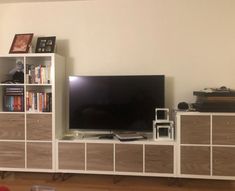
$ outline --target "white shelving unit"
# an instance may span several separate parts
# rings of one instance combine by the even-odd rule
[[[46,54],[40,54],[31,53],[27,54],[14,54],[0,55],[0,95],[1,99],[0,104],[0,117],[1,121],[0,126],[0,171],[18,171],[53,172],[55,171],[55,150],[56,130],[57,128],[60,133],[65,125],[65,118],[63,113],[65,106],[65,69],[64,58],[58,55],[52,53]],[[12,79],[12,75],[9,75],[9,71],[16,67],[16,60],[20,60],[23,62],[24,82],[15,84],[9,83]],[[44,81],[45,76],[49,79]],[[28,81],[30,75],[32,80]],[[29,92],[33,92],[30,96]]]

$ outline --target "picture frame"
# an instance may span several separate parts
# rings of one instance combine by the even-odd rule
[[[56,40],[56,36],[52,36],[48,37],[38,37],[36,45],[35,53],[54,53],[55,49]]]
[[[28,53],[29,51],[33,36],[33,33],[26,33],[24,34],[15,34],[13,41],[10,48],[9,53]]]

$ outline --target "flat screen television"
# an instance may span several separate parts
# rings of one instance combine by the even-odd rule
[[[108,131],[141,131],[152,131],[152,125],[155,118],[155,108],[164,108],[165,104],[165,92],[164,94],[165,86],[165,75],[131,75],[127,76],[69,76],[69,130],[84,130],[99,131],[103,130]]]

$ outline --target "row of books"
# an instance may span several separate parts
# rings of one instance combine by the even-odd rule
[[[3,105],[3,110],[6,111],[13,111],[15,112],[20,111],[18,112],[24,111],[24,88],[21,86],[16,86],[18,87],[9,86],[11,87],[6,87],[4,88]]]
[[[26,83],[31,84],[50,84],[51,82],[51,67],[47,65],[37,65],[39,66],[31,65],[26,65]]]
[[[6,111],[16,112],[20,112],[24,111],[24,96],[4,96],[4,106],[3,110]]]
[[[52,110],[52,94],[47,92],[39,92],[27,91],[26,94],[26,111],[33,112],[51,112]]]
[[[30,91],[26,91],[26,111],[33,112],[51,112],[52,110],[52,96],[51,92],[40,92]],[[10,86],[4,88],[3,97],[3,111],[19,112],[23,112],[24,110],[24,88],[21,86]]]

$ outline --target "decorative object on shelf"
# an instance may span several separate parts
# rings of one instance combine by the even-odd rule
[[[36,49],[35,52],[38,53],[53,53],[55,50],[56,37],[54,36],[50,36],[52,37],[38,37],[36,45]]]
[[[155,121],[159,122],[157,123],[165,122],[169,122],[169,109],[167,108],[156,108],[155,111]]]
[[[17,60],[16,58],[16,63],[14,68],[13,68],[9,71],[9,75],[11,78],[12,79],[8,79],[1,82],[1,83],[8,84],[19,84],[17,83],[23,84],[24,82],[24,67],[23,60],[19,58]]]
[[[12,43],[9,53],[28,53],[28,52],[30,48],[31,42],[33,37],[33,33],[27,33],[25,34],[15,34],[15,36]]]
[[[153,138],[155,141],[164,140],[174,140],[174,132],[173,121],[170,121],[169,118],[169,109],[167,108],[156,108],[155,111],[155,119],[153,122]]]

